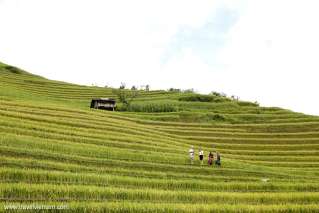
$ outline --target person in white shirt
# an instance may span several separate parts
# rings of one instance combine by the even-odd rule
[[[199,156],[200,164],[203,165],[203,163],[204,153],[202,149],[200,147],[199,152]]]
[[[190,149],[189,150],[190,161],[192,165],[193,164],[194,158],[194,150],[192,145]]]

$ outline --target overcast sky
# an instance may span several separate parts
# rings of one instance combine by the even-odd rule
[[[0,61],[14,65],[36,74],[52,79],[88,85],[94,84],[102,86],[106,85],[118,87],[124,81],[128,86],[149,84],[152,89],[166,89],[171,87],[184,89],[193,88],[197,91],[205,93],[212,91],[224,92],[229,95],[236,95],[245,100],[257,101],[265,106],[278,106],[301,112],[319,115],[318,85],[319,57],[319,0],[227,0],[223,1],[203,0],[119,0],[115,1],[99,0],[0,0]]]

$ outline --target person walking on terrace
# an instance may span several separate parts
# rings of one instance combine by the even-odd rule
[[[204,153],[202,149],[200,147],[199,151],[199,155],[200,165],[204,165],[203,164]]]
[[[189,155],[191,164],[193,164],[194,158],[194,149],[192,145],[191,148],[189,150]]]
[[[214,160],[214,156],[212,152],[210,152],[208,158],[208,165],[211,166],[213,164]]]
[[[216,153],[216,158],[217,158],[215,163],[217,166],[221,166],[221,156],[219,152]]]

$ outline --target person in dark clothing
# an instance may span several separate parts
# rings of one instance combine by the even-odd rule
[[[214,156],[212,152],[210,152],[208,156],[208,165],[212,166],[211,165],[213,164],[214,160]]]
[[[221,166],[221,156],[219,152],[217,152],[216,155],[216,160],[215,164],[218,166]]]
[[[204,153],[202,149],[200,147],[199,151],[199,155],[200,165],[204,165],[203,164]]]

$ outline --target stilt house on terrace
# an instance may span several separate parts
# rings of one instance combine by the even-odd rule
[[[90,108],[98,109],[102,109],[105,110],[114,111],[116,107],[116,101],[114,99],[108,98],[94,98],[96,99],[92,99],[91,103]]]

